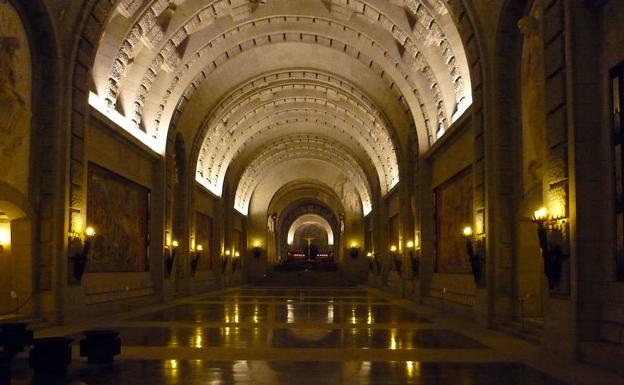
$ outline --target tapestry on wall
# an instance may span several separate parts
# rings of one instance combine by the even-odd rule
[[[87,218],[88,224],[96,229],[97,235],[89,254],[87,265],[87,271],[92,273],[115,272],[139,272],[148,270],[148,214],[150,193],[148,189],[96,165],[89,163],[89,175],[87,201]]]
[[[466,253],[466,243],[462,231],[464,227],[472,224],[473,213],[472,173],[470,168],[458,174],[434,190],[435,198],[436,249],[436,273],[470,273],[471,270]]]
[[[196,228],[195,233],[195,239],[196,245],[202,245],[203,250],[198,263],[198,270],[212,270],[213,266],[212,255],[213,233],[213,219],[205,214],[196,211],[196,220],[195,224]]]

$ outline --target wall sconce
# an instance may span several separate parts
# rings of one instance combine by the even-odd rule
[[[93,227],[87,227],[83,233],[83,234],[71,232],[70,235],[70,248],[72,247],[71,244],[75,244],[78,249],[79,250],[69,257],[72,264],[72,269],[75,281],[80,281],[86,268],[87,258],[89,251],[91,247],[92,241],[95,236],[96,232]]]
[[[466,241],[466,249],[475,284],[478,286],[485,286],[484,273],[485,259],[483,255],[483,242],[484,234],[475,235],[471,226],[466,226],[462,231]]]
[[[236,272],[240,258],[240,254],[237,250],[236,252],[235,250],[234,255],[232,262],[232,271],[233,273]]]
[[[563,251],[564,247],[564,242],[566,238],[566,217],[551,217],[546,208],[540,208],[534,212],[531,221],[537,225],[537,234],[538,238],[544,265],[544,271],[548,281],[549,289],[552,291],[561,280],[562,266],[562,262],[568,259],[568,255]]]
[[[6,224],[6,229],[2,227],[0,227],[0,253],[2,253],[5,249],[9,247],[11,242],[11,237],[9,224]]]
[[[412,267],[412,273],[413,277],[415,277],[419,276],[419,259],[415,251],[415,245],[414,241],[407,241],[406,246],[411,263]]]
[[[372,252],[368,252],[366,255],[369,263],[369,268],[370,272],[374,273],[374,268],[375,264],[374,260],[374,256]]]
[[[230,257],[231,253],[230,250],[225,250],[221,257],[221,266],[223,275],[226,272],[228,261]]]
[[[165,244],[164,256],[164,260],[166,277],[170,276],[173,269],[177,248],[180,246],[177,240],[174,240],[169,244]]]
[[[391,245],[390,248],[390,253],[394,263],[395,267],[396,270],[398,274],[401,274],[402,264],[402,262],[398,255],[397,250],[397,246],[395,245]]]
[[[195,249],[195,250],[191,255],[190,265],[191,269],[191,276],[195,276],[200,258],[203,251],[203,246],[200,244],[198,244]]]
[[[352,259],[357,259],[359,255],[360,251],[358,246],[357,243],[353,242],[350,247],[349,252],[350,255]]]
[[[255,259],[259,259],[262,253],[261,243],[257,243],[253,246],[252,251],[252,255]]]

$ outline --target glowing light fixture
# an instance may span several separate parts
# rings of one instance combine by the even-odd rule
[[[534,210],[533,219],[535,221],[541,221],[545,220],[548,216],[548,210],[544,207],[542,207],[535,211]]]
[[[395,253],[397,250],[397,246],[395,245],[391,245],[390,248],[390,252]]]
[[[95,236],[96,232],[94,228],[90,226],[88,227],[87,227],[85,231],[85,235],[88,237],[92,237]]]
[[[465,237],[469,237],[472,236],[473,232],[472,227],[468,226],[465,226],[463,230],[463,234]]]
[[[11,236],[10,231],[8,223],[6,227],[7,228],[0,227],[0,250],[4,247],[6,247],[10,245],[11,240]]]
[[[409,249],[413,249],[415,245],[413,241],[409,241],[406,243],[406,247]]]

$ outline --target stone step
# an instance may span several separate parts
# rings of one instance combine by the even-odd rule
[[[524,322],[524,326],[520,321],[514,320],[515,321],[510,321],[500,326],[500,330],[506,333],[522,339],[535,344],[540,344],[542,332],[543,332],[543,322],[539,319],[535,319],[527,318]]]
[[[327,272],[305,271],[291,271],[277,272],[273,271],[268,273],[266,277],[262,280],[253,284],[260,287],[264,285],[273,286],[303,286],[310,287],[319,286],[323,287],[330,286],[351,286],[340,272]]]
[[[30,317],[18,317],[17,320],[14,316],[12,317],[5,317],[0,319],[0,323],[7,322],[28,322],[28,329],[35,331],[51,327],[52,326],[49,322],[45,320],[40,318]]]

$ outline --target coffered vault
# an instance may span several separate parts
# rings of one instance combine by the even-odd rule
[[[363,214],[366,215],[373,209],[366,175],[354,157],[349,154],[347,149],[324,137],[298,135],[281,138],[271,143],[254,159],[248,165],[241,177],[236,193],[235,208],[243,214],[247,214],[252,193],[257,185],[265,174],[267,170],[280,163],[295,159],[315,159],[339,167],[355,187],[361,200]]]
[[[401,153],[407,151],[409,138],[416,137],[421,152],[430,147],[471,103],[470,77],[463,46],[445,2],[438,0],[331,0],[214,0],[122,0],[111,17],[99,45],[93,70],[91,104],[160,155],[165,153],[168,135],[176,130],[184,134],[187,143],[193,143],[192,161],[197,182],[220,197],[227,175],[236,169],[241,178],[235,200],[236,209],[246,214],[258,178],[265,166],[290,159],[295,155],[276,149],[262,151],[260,145],[285,146],[297,134],[306,135],[307,157],[325,157],[347,167],[345,172],[359,193],[364,215],[371,210],[371,195],[378,190],[382,197],[398,183]]]

